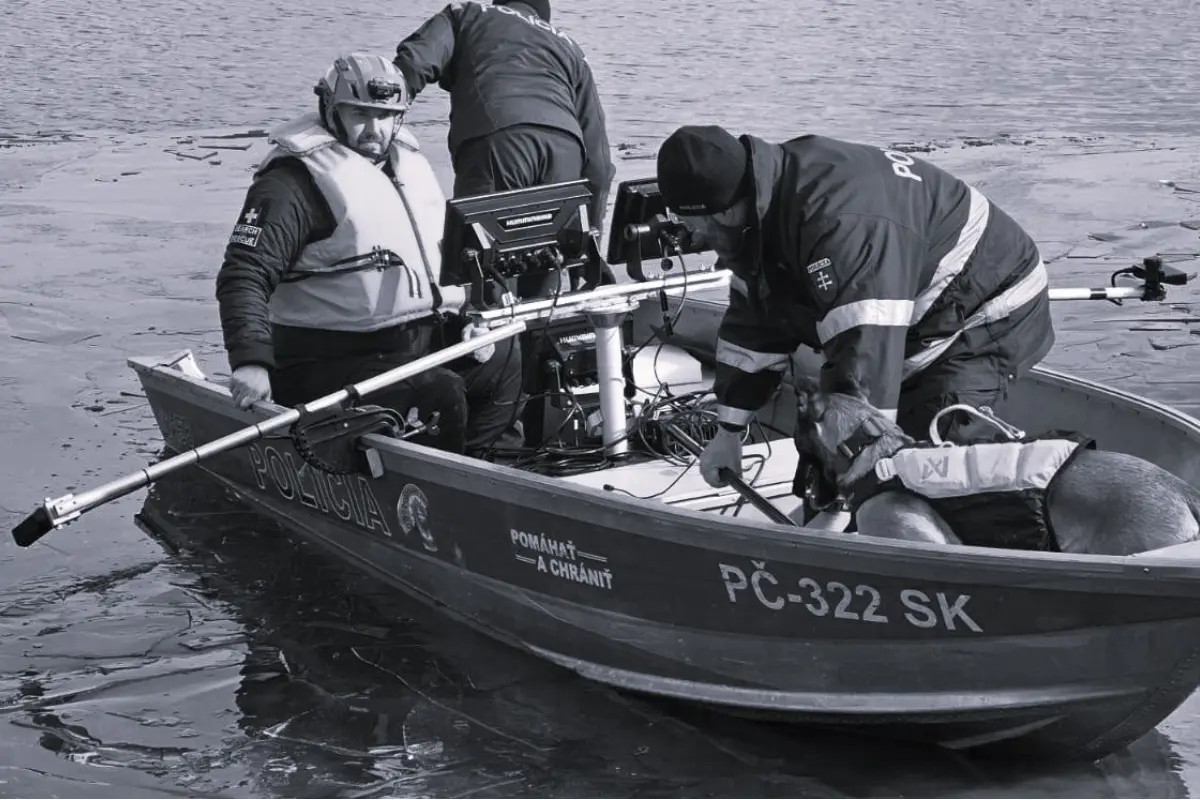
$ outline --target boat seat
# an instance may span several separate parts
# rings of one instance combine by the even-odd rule
[[[610,486],[644,499],[650,499],[690,510],[724,513],[736,508],[738,518],[764,520],[765,516],[748,504],[731,488],[712,488],[704,481],[695,462],[683,467],[661,459],[615,467],[609,469],[562,477],[565,481],[598,489]],[[744,480],[787,514],[800,503],[791,493],[792,483],[799,456],[789,438],[745,446],[743,450]]]

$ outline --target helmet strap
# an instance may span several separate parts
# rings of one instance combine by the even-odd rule
[[[383,153],[380,161],[386,160],[391,151],[402,124],[403,114],[396,114],[393,118],[391,131],[383,147]]]
[[[336,104],[330,103],[326,97],[322,96],[319,100],[319,115],[323,123],[330,132],[337,140],[344,143],[348,141],[348,136],[340,117],[336,110]]]

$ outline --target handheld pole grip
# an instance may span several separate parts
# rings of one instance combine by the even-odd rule
[[[772,521],[781,525],[796,526],[795,522],[747,484],[739,477],[724,467],[719,473],[738,493]],[[667,423],[664,427],[687,451],[697,458],[701,457],[703,450],[698,443],[672,423]]]

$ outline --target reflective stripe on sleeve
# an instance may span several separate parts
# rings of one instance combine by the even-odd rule
[[[733,344],[718,337],[715,356],[717,362],[734,368],[746,373],[756,373],[771,370],[783,372],[786,368],[790,353],[769,353],[756,351]]]
[[[963,327],[954,334],[935,341],[927,348],[907,358],[904,365],[903,376],[905,380],[927,368],[953,344],[963,332],[1004,319],[1023,306],[1035,300],[1048,286],[1048,272],[1040,259],[1035,269],[1007,290],[986,302],[964,322]]]
[[[853,302],[831,309],[817,325],[817,331],[820,341],[824,345],[846,331],[862,326],[909,327],[913,315],[914,302],[910,300],[889,300],[867,299]]]
[[[744,409],[723,405],[717,405],[717,411],[718,421],[733,425],[744,426],[748,425],[753,418],[755,413],[753,410]]]
[[[922,319],[954,279],[961,274],[987,227],[990,217],[990,203],[984,195],[973,187],[968,186],[970,197],[970,205],[967,219],[960,231],[958,240],[953,248],[941,258],[929,285],[916,297],[911,321],[914,325]]]

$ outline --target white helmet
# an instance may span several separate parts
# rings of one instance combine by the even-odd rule
[[[321,101],[321,110],[324,122],[331,131],[337,131],[339,127],[334,113],[337,105],[345,105],[392,110],[401,115],[409,108],[409,95],[403,73],[390,61],[379,55],[361,52],[354,52],[336,59],[313,89]]]

